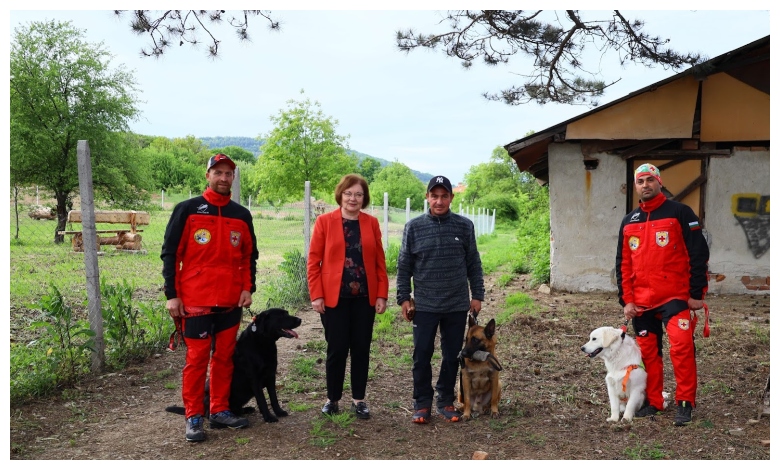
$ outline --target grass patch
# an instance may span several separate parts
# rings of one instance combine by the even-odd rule
[[[661,444],[655,443],[651,445],[640,444],[634,447],[626,448],[623,453],[627,459],[634,460],[662,460],[668,457]]]
[[[532,298],[528,295],[522,292],[518,292],[507,297],[505,301],[504,307],[500,313],[496,317],[496,323],[499,325],[506,323],[516,314],[521,313],[526,315],[535,316],[537,315],[539,309]]]

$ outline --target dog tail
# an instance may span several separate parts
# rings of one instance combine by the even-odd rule
[[[165,411],[170,412],[175,414],[184,415],[185,413],[185,408],[181,406],[169,406],[165,408]]]

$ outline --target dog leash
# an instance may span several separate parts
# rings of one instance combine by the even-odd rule
[[[709,314],[709,310],[707,304],[703,303],[704,314],[704,318],[703,337],[708,338],[710,335]],[[691,310],[692,315],[696,318],[698,318],[698,314],[693,310]]]

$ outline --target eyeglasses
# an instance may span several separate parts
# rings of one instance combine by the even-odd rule
[[[363,193],[359,193],[343,192],[342,195],[347,198],[352,198],[353,196],[357,199],[361,199],[365,196],[364,195]]]

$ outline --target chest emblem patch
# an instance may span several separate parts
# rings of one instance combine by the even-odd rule
[[[660,232],[656,232],[656,241],[659,247],[664,247],[668,244],[669,240],[669,235],[668,231],[658,231]]]
[[[230,240],[231,244],[235,247],[239,247],[241,237],[241,233],[238,231],[231,231],[230,234]]]
[[[211,240],[211,236],[210,232],[206,229],[198,229],[194,235],[194,239],[196,243],[203,245],[207,244]]]
[[[631,236],[628,243],[629,247],[632,251],[638,249],[639,245],[640,245],[640,241],[639,237],[635,236]]]

